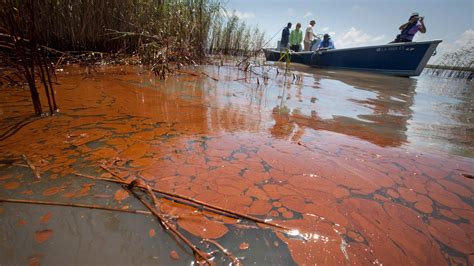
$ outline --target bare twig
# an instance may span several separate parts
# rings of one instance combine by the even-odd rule
[[[100,167],[109,173],[113,176],[117,178],[122,181],[125,181],[124,178],[123,178],[111,170],[106,167],[107,166],[101,165],[100,166]]]
[[[218,81],[220,80],[216,78],[211,76],[210,75],[206,73],[201,71],[202,72],[195,73],[197,72],[188,71],[179,69],[175,69],[174,71],[179,73],[186,74],[198,77],[201,75],[203,75],[214,80],[214,81]]]
[[[41,47],[51,52],[62,54],[64,53],[60,51],[50,47],[43,45],[41,45]],[[0,33],[0,37],[16,38],[12,35],[3,33]],[[30,40],[26,38],[22,38],[21,40],[26,42],[30,42]],[[9,49],[13,49],[13,47],[8,47]]]
[[[142,180],[143,183],[145,183],[145,186],[148,192],[148,193],[152,199],[156,208],[159,208],[159,203],[157,198],[156,197],[156,196],[152,190],[152,189],[146,182]]]
[[[210,210],[216,212],[216,211],[239,218],[244,218],[251,221],[273,227],[287,231],[291,231],[292,229],[285,227],[285,226],[273,223],[235,211],[226,209],[216,206],[194,199],[189,198],[181,195],[164,191],[152,187],[152,191],[157,192],[170,197],[180,200],[182,202],[184,199],[184,203],[191,204],[200,207],[205,207]],[[113,179],[98,177],[90,176],[78,173],[74,173],[75,175],[91,179],[108,181],[127,185],[130,183],[122,180]],[[136,186],[143,189],[146,189],[146,187],[137,184]]]
[[[214,81],[218,81],[220,80],[216,78],[211,76],[208,74],[204,72],[201,72],[202,74],[214,80]]]
[[[33,164],[27,157],[25,154],[21,154],[22,158],[27,164],[31,169],[33,172],[37,180],[41,179],[41,178],[40,174],[38,170]]]
[[[129,186],[126,186],[126,189],[131,192],[134,196],[136,198],[153,213],[153,214],[160,222],[164,229],[169,230],[173,233],[174,237],[175,236],[182,241],[192,249],[194,254],[205,260],[210,266],[213,263],[208,259],[209,255],[200,250],[188,239],[181,233],[171,224],[166,220],[166,218],[136,193],[133,188],[135,187],[136,182],[132,182]]]
[[[102,177],[98,177],[84,174],[75,172],[74,175],[90,179],[99,180],[108,181],[110,182],[114,182],[122,184],[126,184],[128,185],[129,183],[125,181],[120,181],[115,179]]]
[[[29,168],[29,165],[20,163],[12,163],[13,166],[17,166]]]
[[[58,206],[74,207],[92,209],[97,209],[113,211],[131,213],[136,214],[151,215],[152,213],[148,211],[139,210],[135,210],[121,209],[107,207],[103,206],[91,205],[84,204],[70,203],[57,202],[45,201],[27,200],[23,199],[12,199],[0,198],[0,202],[18,203],[29,204],[47,205]]]
[[[242,265],[239,259],[236,257],[229,251],[217,242],[213,240],[209,239],[203,239],[202,242],[206,242],[210,243],[214,245],[219,249],[227,256],[230,258],[235,266],[240,266]]]

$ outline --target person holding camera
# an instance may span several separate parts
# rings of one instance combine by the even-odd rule
[[[416,13],[412,13],[408,21],[399,27],[399,30],[401,30],[401,33],[397,35],[396,39],[392,42],[394,43],[403,42],[412,42],[413,39],[415,35],[418,31],[422,33],[426,33],[426,28],[424,24],[424,17],[420,17],[418,13],[414,12]]]

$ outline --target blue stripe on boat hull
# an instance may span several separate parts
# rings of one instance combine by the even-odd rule
[[[291,53],[291,61],[295,63],[300,63],[310,65],[314,67],[327,68],[367,71],[400,76],[415,76],[420,75],[437,46],[441,41],[437,40],[433,41],[414,43],[400,43],[366,47],[330,50],[312,53],[313,52]],[[267,60],[273,61],[277,61],[281,56],[279,51],[267,51]]]

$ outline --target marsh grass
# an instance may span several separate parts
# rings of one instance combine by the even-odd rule
[[[474,43],[472,42],[459,49],[455,51],[444,54],[440,61],[437,65],[429,65],[428,68],[427,73],[433,75],[442,77],[451,78],[465,79],[472,80],[474,75]]]
[[[28,84],[30,91],[35,114],[40,115],[44,114],[40,100],[39,87],[43,86],[45,95],[49,106],[49,114],[53,114],[58,108],[56,104],[55,95],[52,85],[52,78],[54,71],[47,56],[47,47],[38,44],[38,32],[36,22],[35,24],[37,14],[35,13],[36,3],[34,0],[15,1],[2,0],[0,12],[0,59],[2,64],[17,70],[13,74],[22,81]],[[6,78],[7,81],[14,81],[14,78]]]
[[[223,8],[221,6],[219,14],[215,16],[210,30],[208,42],[208,54],[219,54],[237,56],[252,56],[258,54],[264,46],[265,32],[261,31],[258,27],[249,27],[244,21],[240,21],[238,17],[234,14],[228,12]]]
[[[132,63],[149,65],[151,70],[163,80],[176,69],[188,64],[195,64],[205,62],[208,54],[247,55],[261,50],[265,34],[257,28],[251,28],[234,16],[228,16],[219,0],[60,0],[0,0],[0,65],[18,70],[13,75],[29,85],[36,114],[42,114],[38,84],[42,84],[45,88],[51,114],[57,109],[51,79],[54,74],[54,68],[64,63],[79,63],[93,66],[99,63]],[[15,80],[9,76],[2,76],[9,83]]]

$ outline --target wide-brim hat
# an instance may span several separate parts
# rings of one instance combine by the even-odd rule
[[[409,20],[410,18],[410,20],[414,17],[418,17],[419,15],[419,13],[417,12],[413,12],[410,16]]]

